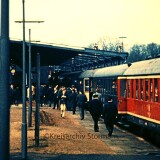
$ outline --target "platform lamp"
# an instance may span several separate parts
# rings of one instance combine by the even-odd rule
[[[31,52],[32,54],[31,49],[31,42],[34,42],[32,41],[31,40],[31,29],[29,29],[29,64],[28,62],[29,66],[28,71],[29,69],[28,78],[29,92],[29,103],[28,118],[28,127],[31,127],[32,125],[32,84],[31,79],[32,75],[31,77],[32,72],[31,74],[32,70],[32,63],[31,58],[32,60],[32,56]],[[41,23],[38,21],[32,21],[32,23]],[[33,41],[36,42],[41,42],[39,41]]]
[[[15,23],[22,23],[23,25],[23,45],[22,54],[23,70],[22,87],[22,104],[23,102],[22,107],[22,137],[21,135],[22,141],[22,159],[25,160],[27,159],[27,128],[26,111],[26,55],[25,44],[26,46],[25,37],[25,23],[35,23],[35,21],[25,21],[25,0],[22,0],[22,17],[23,17],[22,21],[15,21]],[[43,21],[38,21],[38,23],[45,22]]]
[[[121,51],[124,52],[124,46],[123,39],[126,38],[128,37],[126,37],[122,36],[118,38],[122,39],[122,44]]]

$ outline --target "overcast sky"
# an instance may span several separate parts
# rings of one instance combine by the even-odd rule
[[[28,31],[30,27],[32,31],[32,40],[38,40],[44,42],[62,44],[73,46],[86,47],[91,43],[95,43],[101,38],[106,37],[110,37],[110,40],[114,39],[118,39],[118,37],[125,36],[124,43],[126,47],[135,44],[145,44],[153,42],[160,44],[160,0],[25,0],[25,14],[26,20],[41,20],[46,22],[39,24],[26,24],[26,39],[28,39]],[[22,20],[22,0],[10,0],[10,39],[22,39],[22,25],[13,22],[17,20]]]

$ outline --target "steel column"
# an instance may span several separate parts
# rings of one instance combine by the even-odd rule
[[[41,54],[37,53],[37,60],[36,69],[37,75],[36,79],[37,78],[36,93],[36,106],[35,121],[35,146],[37,146],[38,148],[39,144],[39,132],[40,118],[40,55]]]
[[[9,0],[0,0],[0,74],[1,72],[0,81],[0,159],[7,160],[11,159],[10,158],[9,151],[9,144],[10,138],[9,139],[10,132],[9,134],[10,128],[10,112],[9,93],[9,71],[10,73],[9,66],[10,55],[9,48]]]
[[[22,147],[22,159],[27,159],[27,130],[26,115],[26,51],[25,46],[26,48],[25,39],[25,0],[22,0],[23,14],[23,48],[22,52],[23,51],[22,55],[23,69],[22,87],[22,134],[21,138],[22,140],[21,139]]]
[[[31,29],[29,29],[29,103],[28,118],[28,127],[31,127],[32,125],[32,89],[31,74],[31,70],[32,66],[31,61]]]

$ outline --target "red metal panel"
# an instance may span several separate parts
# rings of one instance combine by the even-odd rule
[[[145,79],[142,80],[143,90],[143,99],[145,102],[146,98],[146,92]]]
[[[124,112],[124,114],[127,110],[126,102],[126,98],[121,96],[121,81],[124,79],[119,80],[121,79],[118,79],[118,111],[120,112]]]
[[[118,90],[117,91],[118,95],[118,99],[120,99],[120,87],[121,89],[120,81],[122,80],[118,79],[117,86],[118,84],[117,88]]]
[[[148,79],[148,101],[151,101],[151,79]]]
[[[151,87],[152,95],[152,101],[155,102],[155,79],[152,78],[152,89]]]
[[[151,118],[156,119],[154,120],[159,120],[160,122],[160,104],[158,103],[152,103],[151,106]]]
[[[136,79],[134,79],[133,82],[133,88],[132,86],[133,90],[133,98],[136,99]]]
[[[160,79],[158,79],[158,101],[160,104]]]
[[[138,99],[141,100],[141,81],[142,80],[138,79]]]
[[[137,117],[139,117],[143,116],[143,119],[154,121],[155,120],[160,121],[160,104],[158,103],[149,102],[145,101],[137,100],[128,98],[127,101],[127,109],[128,113],[131,113],[136,114]]]
[[[133,80],[131,78],[130,83],[130,98],[133,98]]]

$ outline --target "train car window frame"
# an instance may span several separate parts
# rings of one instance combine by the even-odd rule
[[[145,79],[145,85],[144,83],[145,87],[145,101],[148,101],[149,97],[148,96],[149,84],[148,79]]]
[[[127,98],[130,98],[131,96],[131,79],[127,79]]]
[[[122,98],[126,98],[127,94],[127,88],[126,84],[127,80],[125,79],[120,79],[120,97]]]
[[[135,79],[134,83],[135,89],[135,93],[134,97],[135,99],[139,99],[138,96],[139,98],[138,93],[139,95],[139,90],[138,79]]]
[[[144,78],[142,82],[143,84],[143,100],[146,101],[146,85],[145,84],[146,80]]]
[[[140,94],[141,92],[140,96],[140,100],[144,100],[144,80],[142,79],[140,79],[140,87],[141,85]]]
[[[137,89],[136,83],[137,81],[136,80],[138,79],[134,79],[133,78],[132,83],[133,87],[132,85],[133,91],[133,96],[131,96],[135,99],[136,99],[136,95]]]
[[[156,102],[155,99],[155,80],[156,79],[152,78],[152,87],[151,91],[152,93],[151,102]]]
[[[84,79],[84,91],[87,92],[85,91],[89,92],[89,78],[85,78],[87,79]]]
[[[151,101],[151,91],[152,83],[151,79],[148,79],[148,101]]]
[[[160,79],[158,79],[158,84],[157,88],[158,92],[157,90],[158,96],[158,101],[160,104],[160,97],[159,99],[160,93]]]
[[[117,95],[117,81],[114,77],[112,80],[112,93],[113,95]]]
[[[154,97],[155,102],[159,102],[159,90],[158,92],[159,88],[158,90],[159,86],[159,79],[154,79],[154,85],[155,95],[154,93],[155,97],[155,99]]]
[[[141,100],[142,93],[140,92],[142,91],[141,88],[142,88],[141,83],[141,79],[138,79],[138,100]]]
[[[130,79],[130,98],[133,98],[133,92],[134,88],[133,87],[133,79]]]

